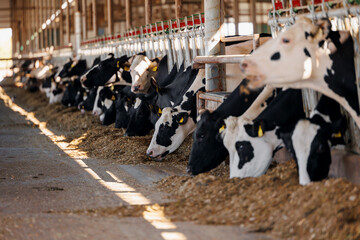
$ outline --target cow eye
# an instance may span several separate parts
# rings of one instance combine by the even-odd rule
[[[286,38],[284,38],[283,37],[282,42],[286,44],[289,43],[290,43],[290,39]]]

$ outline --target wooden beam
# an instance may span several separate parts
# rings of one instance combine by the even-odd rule
[[[182,8],[183,0],[175,0],[175,18],[181,18],[182,16]]]
[[[250,5],[251,15],[251,19],[253,26],[253,33],[254,35],[257,31],[256,30],[256,0],[250,0]]]
[[[96,4],[96,0],[92,0],[92,13],[93,27],[94,35],[96,38],[97,34],[97,19],[96,8],[97,10]]]
[[[151,24],[152,22],[152,1],[150,0],[145,0],[145,24],[148,25],[146,24]]]
[[[66,26],[67,38],[67,42],[66,40],[67,45],[71,43],[71,39],[70,26],[70,5],[69,0],[65,0],[67,1],[66,16]]]
[[[64,11],[65,10],[61,9],[61,5],[62,5],[60,1],[58,6],[61,10],[60,9],[60,13],[59,18],[60,18],[59,25],[59,34],[60,40],[59,45],[62,46],[64,45],[64,34],[63,23],[64,25],[63,21]]]
[[[239,27],[238,29],[239,21],[239,2],[238,0],[234,0],[233,16],[234,16],[235,31],[235,35],[239,35]]]
[[[113,19],[113,1],[111,0],[107,0],[107,7],[108,29],[108,34],[112,34],[114,32]]]
[[[82,0],[82,30],[83,40],[87,39],[88,38],[87,33],[87,2],[86,0]]]
[[[132,25],[131,19],[132,21],[131,10],[131,1],[129,0],[125,0],[126,17],[126,29],[130,29]]]

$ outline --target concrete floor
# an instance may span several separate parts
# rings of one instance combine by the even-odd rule
[[[164,198],[165,194],[157,191],[154,186],[153,182],[172,174],[183,174],[182,170],[170,167],[161,168],[150,166],[106,165],[99,159],[90,159],[75,151],[66,148],[66,144],[54,141],[56,137],[38,127],[18,113],[5,106],[4,101],[0,99],[0,239],[146,239],[150,240],[155,239],[273,239],[265,235],[249,233],[243,228],[236,226],[209,226],[199,225],[189,222],[170,222],[167,218],[163,217],[160,210],[153,210],[153,216],[146,213],[141,217],[119,217],[115,215],[77,214],[76,210],[86,210],[116,207],[127,205],[162,203],[170,199]]]

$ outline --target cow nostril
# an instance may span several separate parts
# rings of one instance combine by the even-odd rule
[[[153,151],[147,151],[146,155],[147,153],[147,156],[150,156],[151,157],[153,153]]]
[[[190,166],[189,167],[188,165],[186,170],[188,174],[192,174],[192,170]]]
[[[246,69],[248,66],[248,64],[244,62],[243,63],[242,62],[240,66],[242,70]]]
[[[140,87],[138,86],[134,86],[134,90],[137,91],[138,91]]]

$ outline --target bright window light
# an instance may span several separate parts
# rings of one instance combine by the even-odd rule
[[[61,7],[63,9],[65,9],[67,6],[68,5],[67,2],[64,2]]]
[[[43,23],[42,25],[42,29],[45,29],[46,27],[46,23]]]

